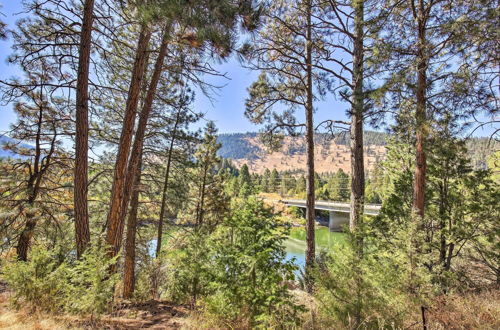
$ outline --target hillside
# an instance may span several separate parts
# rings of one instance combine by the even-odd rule
[[[298,171],[304,170],[306,165],[305,144],[303,138],[298,138],[286,137],[281,150],[270,153],[261,142],[257,133],[236,133],[234,134],[221,134],[217,140],[222,146],[219,152],[219,156],[232,159],[235,165],[240,166],[246,163],[248,165],[251,172],[259,173],[263,173],[266,168],[270,169]],[[315,148],[316,158],[315,168],[318,173],[335,172],[341,169],[346,172],[350,172],[350,156],[348,144],[349,143],[348,136],[344,135],[333,140],[328,138],[324,135],[318,135],[316,138],[317,143]],[[377,161],[381,160],[385,155],[385,146],[387,134],[378,132],[367,132],[365,138],[367,145],[365,148],[365,164],[368,170],[372,170]]]
[[[220,157],[231,159],[236,166],[241,166],[246,163],[249,167],[250,171],[261,174],[266,168],[281,171],[303,171],[306,165],[305,144],[303,138],[296,138],[286,137],[281,150],[269,153],[259,138],[258,133],[251,132],[246,133],[221,134],[218,138],[221,148],[218,153]],[[316,173],[335,172],[341,169],[346,172],[350,172],[349,136],[345,134],[333,140],[323,135],[316,136],[315,162]],[[365,165],[368,171],[372,171],[376,163],[384,158],[386,153],[385,146],[389,133],[366,131],[365,136]],[[488,138],[471,138],[468,143],[469,153],[473,166],[477,169],[486,169],[486,159],[493,151],[500,148],[498,143],[489,143]]]

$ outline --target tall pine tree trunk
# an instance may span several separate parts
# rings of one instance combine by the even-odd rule
[[[123,288],[123,297],[127,299],[131,298],[135,288],[135,259],[136,243],[137,221],[141,177],[142,157],[143,152],[141,149],[139,157],[139,162],[135,177],[133,189],[130,206],[130,210],[128,218],[125,248]]]
[[[76,237],[77,257],[79,258],[83,253],[90,240],[90,235],[88,213],[88,202],[87,198],[88,190],[88,133],[89,129],[88,118],[88,98],[89,70],[92,28],[93,22],[93,16],[94,0],[85,0],[83,10],[83,18],[80,36],[79,58],[76,93],[76,124],[75,147],[74,191],[75,232]]]
[[[313,114],[313,102],[312,79],[312,38],[311,15],[311,1],[308,0],[306,4],[307,25],[306,30],[306,64],[307,102],[305,111],[306,123],[306,141],[307,159],[306,163],[307,169],[306,196],[306,241],[307,245],[306,250],[306,283],[308,292],[312,292],[312,270],[314,266],[315,258],[315,183],[314,178],[315,174],[314,163],[314,137]]]
[[[354,44],[353,51],[354,55],[353,62],[353,87],[352,108],[350,134],[351,162],[351,196],[350,201],[351,205],[350,210],[350,230],[353,231],[359,226],[363,215],[365,182],[363,143],[363,124],[364,106],[363,83],[364,76],[363,73],[363,65],[364,57],[363,42],[364,4],[362,0],[354,1]]]
[[[364,57],[363,43],[364,39],[364,4],[363,0],[353,1],[354,17],[353,65],[353,71],[352,82],[353,86],[352,107],[350,137],[351,161],[351,185],[350,208],[350,230],[355,233],[354,247],[356,252],[356,261],[353,266],[353,272],[356,285],[355,294],[356,303],[353,312],[354,323],[354,328],[360,327],[362,323],[362,314],[363,296],[362,292],[363,280],[363,275],[362,270],[358,267],[363,256],[363,237],[355,231],[361,227],[364,207],[365,173],[364,174],[363,131],[364,101],[363,85],[364,75],[363,67]]]
[[[140,160],[141,151],[143,147],[145,134],[152,107],[160,77],[163,70],[163,66],[167,51],[167,42],[169,34],[169,29],[166,28],[162,39],[162,43],[160,47],[159,54],[157,58],[141,112],[139,117],[139,121],[133,144],[125,181],[124,191],[119,215],[120,221],[119,221],[122,225],[119,229],[118,236],[123,235],[123,226],[131,195],[133,184]]]
[[[156,254],[156,258],[158,258],[161,251],[162,238],[163,230],[163,225],[166,209],[166,204],[168,185],[172,160],[172,154],[178,126],[179,125],[181,109],[179,109],[177,113],[168,152],[167,164],[166,169],[162,194],[161,208],[158,222],[157,239]]]
[[[417,71],[416,102],[416,111],[415,115],[416,123],[416,164],[414,176],[414,185],[413,208],[420,218],[424,218],[425,208],[425,196],[426,174],[426,157],[425,144],[427,132],[426,131],[426,123],[427,119],[426,110],[427,69],[427,64],[428,60],[426,54],[426,27],[425,10],[423,2],[419,0],[418,12],[417,16],[418,34]]]
[[[147,27],[143,25],[140,33],[136,50],[136,54],[128,95],[124,117],[123,125],[119,143],[117,156],[115,164],[114,175],[111,194],[110,205],[107,221],[106,243],[111,247],[110,255],[114,256],[119,252],[121,244],[124,223],[121,214],[121,208],[123,204],[127,166],[133,134],[139,96],[149,53],[148,48],[151,32]]]

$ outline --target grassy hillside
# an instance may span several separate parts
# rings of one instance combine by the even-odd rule
[[[302,138],[286,138],[280,151],[269,153],[259,137],[257,132],[243,133],[219,134],[218,141],[222,146],[218,153],[220,157],[233,159],[238,166],[247,163],[253,172],[261,173],[267,168],[271,169],[275,168],[279,171],[294,170],[301,170],[305,165],[305,144]],[[347,133],[332,139],[324,134],[316,135],[316,166],[318,172],[331,172],[340,169],[350,172],[349,134]],[[487,158],[496,150],[500,149],[500,143],[484,138],[471,138],[467,143],[472,164],[477,169],[487,169]],[[385,156],[385,146],[390,135],[383,132],[366,131],[365,136],[365,155],[367,169],[371,170],[375,164]]]

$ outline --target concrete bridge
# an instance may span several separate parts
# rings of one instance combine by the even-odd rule
[[[337,231],[341,230],[343,225],[348,225],[349,223],[350,203],[343,202],[315,201],[315,209],[320,210],[329,211],[329,220],[328,225],[331,231]],[[364,204],[364,214],[367,215],[374,216],[378,215],[380,211],[381,205],[373,204]],[[286,200],[281,200],[281,202],[288,206],[293,206],[306,209],[306,200],[300,199],[288,199]]]

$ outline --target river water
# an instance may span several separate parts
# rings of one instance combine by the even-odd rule
[[[285,246],[288,260],[294,259],[296,264],[302,269],[305,265],[306,236],[305,227],[293,227],[291,230],[290,236],[285,242]],[[318,226],[315,230],[316,254],[322,250],[327,250],[336,244],[342,243],[345,239],[345,235],[343,233],[335,232],[331,232],[328,227],[322,226]]]
[[[302,268],[305,266],[306,235],[305,227],[292,227],[289,238],[285,241],[286,257],[287,260],[294,260],[295,264]],[[341,243],[345,240],[345,236],[343,233],[335,232],[331,232],[328,227],[322,226],[316,226],[315,232],[316,254],[322,250],[327,250],[336,244]],[[152,239],[148,245],[148,249],[150,256],[154,256],[156,249],[156,239]]]

